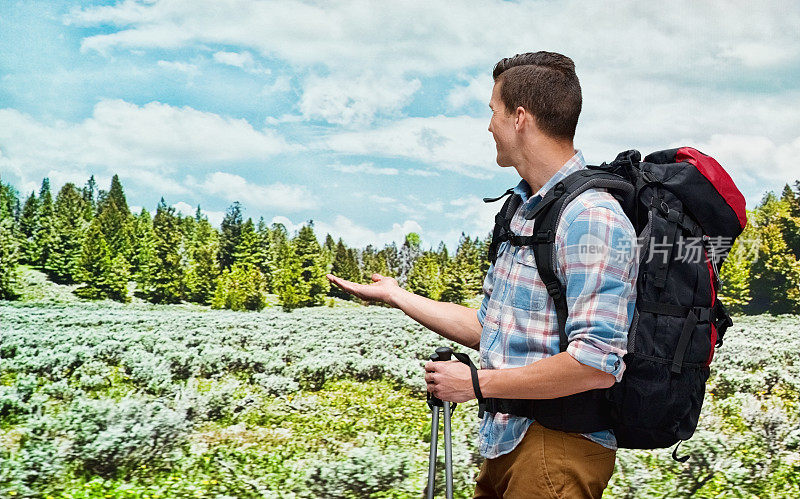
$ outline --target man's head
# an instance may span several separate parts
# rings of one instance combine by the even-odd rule
[[[489,129],[493,134],[498,146],[498,163],[502,166],[510,166],[503,150],[509,148],[513,131],[518,131],[520,118],[533,120],[536,131],[552,140],[572,143],[582,103],[580,83],[576,75],[573,60],[560,54],[540,51],[540,52],[520,54],[510,58],[504,58],[495,65],[493,72],[495,86],[490,104],[494,113]]]

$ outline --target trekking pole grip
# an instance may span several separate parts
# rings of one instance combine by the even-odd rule
[[[448,347],[440,347],[435,350],[437,358],[431,360],[438,361],[447,361],[451,360],[452,353],[452,349]]]
[[[451,348],[447,347],[440,347],[436,349],[434,354],[430,355],[429,359],[434,362],[439,361],[450,361],[453,353]],[[432,410],[434,406],[443,407],[444,402],[438,398],[434,396],[429,391],[426,394],[427,403]],[[456,404],[452,404],[453,410]]]

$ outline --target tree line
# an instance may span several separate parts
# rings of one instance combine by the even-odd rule
[[[481,292],[482,281],[489,267],[486,252],[491,236],[471,238],[463,234],[453,257],[443,242],[436,249],[422,250],[419,234],[409,232],[400,246],[393,242],[379,249],[370,244],[363,249],[351,248],[327,233],[323,245],[318,242],[311,220],[293,235],[281,224],[243,218],[243,206],[235,201],[228,209],[219,229],[213,227],[198,206],[195,216],[183,216],[161,199],[153,216],[144,208],[137,214],[131,213],[120,180],[115,174],[108,191],[98,189],[93,176],[81,188],[67,182],[53,199],[48,178],[44,179],[38,194],[32,191],[22,203],[16,189],[0,180],[0,300],[17,298],[18,263],[41,269],[56,283],[81,285],[74,292],[83,298],[128,301],[133,293],[153,303],[195,302],[218,308],[259,310],[264,307],[267,293],[275,294],[284,309],[321,305],[330,296],[348,300],[353,298],[327,282],[327,271],[354,282],[370,283],[372,273],[395,277],[407,290],[437,300],[461,303]],[[723,285],[719,295],[733,313],[800,313],[800,180],[793,187],[786,183],[780,196],[770,191],[748,215],[748,226],[730,250],[720,273]]]
[[[161,199],[153,215],[144,208],[137,214],[131,213],[120,179],[114,174],[108,191],[98,189],[93,175],[82,188],[67,182],[53,198],[48,178],[44,179],[38,193],[32,191],[23,202],[12,185],[0,182],[0,299],[17,299],[19,263],[43,270],[51,280],[60,284],[79,284],[74,293],[88,299],[112,299],[127,303],[134,294],[150,302],[162,304],[192,302],[219,308],[259,310],[265,306],[266,294],[275,294],[284,309],[322,305],[329,296],[349,300],[353,297],[330,285],[324,274],[330,272],[354,282],[370,283],[372,273],[395,277],[404,288],[432,299],[461,303],[479,293],[487,267],[486,248],[490,239],[471,238],[463,233],[452,258],[443,242],[436,250],[422,250],[419,234],[409,232],[400,248],[393,242],[380,249],[370,245],[362,249],[347,247],[341,238],[336,242],[329,233],[320,245],[311,220],[291,235],[283,224],[244,219],[242,205],[236,201],[229,207],[219,229],[212,226],[198,205],[195,216],[183,216]]]

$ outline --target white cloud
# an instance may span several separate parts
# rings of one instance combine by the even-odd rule
[[[246,206],[257,208],[275,208],[287,211],[295,211],[318,208],[319,204],[316,198],[312,196],[308,188],[301,185],[287,185],[279,182],[264,186],[249,182],[244,178],[238,175],[218,171],[207,176],[201,184],[191,180],[196,187],[209,194],[219,196],[231,201],[240,201]]]
[[[213,56],[214,61],[223,64],[243,68],[246,66],[252,66],[254,62],[252,55],[247,51],[239,53],[235,52],[220,51],[214,53]]]
[[[64,179],[83,183],[91,170],[99,174],[118,173],[122,179],[131,179],[142,187],[153,188],[164,194],[184,194],[187,188],[171,176],[178,166],[260,160],[293,148],[271,129],[255,130],[245,119],[235,119],[186,107],[177,107],[155,102],[140,106],[120,100],[102,100],[95,105],[91,117],[76,123],[64,122],[44,123],[13,109],[0,109],[0,149],[3,153],[0,160],[19,177],[21,183],[38,182],[44,176],[62,171],[70,173]]]
[[[423,162],[443,170],[453,171],[476,178],[487,178],[497,171],[494,155],[495,148],[487,128],[488,120],[465,116],[455,117],[436,116],[428,118],[404,118],[383,127],[370,130],[338,133],[330,136],[325,144],[329,149],[341,153],[405,158]]]
[[[709,140],[696,144],[697,148],[705,153],[710,154],[724,167],[745,196],[748,208],[753,208],[761,199],[766,190],[773,190],[779,194],[784,185],[798,179],[797,159],[800,155],[800,136],[789,142],[777,143],[765,136],[752,135],[714,134]]]
[[[119,176],[124,183],[129,180],[135,183],[139,186],[147,189],[160,195],[178,195],[187,194],[189,191],[185,183],[179,181],[171,177],[175,172],[171,168],[163,173],[146,169],[129,169]]]
[[[411,220],[392,224],[392,228],[383,232],[377,232],[357,224],[345,216],[339,215],[334,218],[333,224],[315,220],[314,225],[318,238],[324,238],[328,232],[336,241],[340,236],[348,247],[363,248],[370,244],[379,248],[388,243],[395,241],[400,245],[405,239],[405,235],[411,232],[424,233],[423,229],[418,222]]]
[[[494,225],[494,220],[495,214],[499,211],[502,206],[502,200],[492,203],[486,203],[480,198],[476,196],[468,196],[450,201],[449,205],[456,209],[445,213],[446,218],[456,221],[455,225],[466,233],[483,238],[491,231]]]
[[[160,60],[156,63],[160,67],[167,70],[181,72],[193,76],[199,73],[198,67],[194,64],[177,61],[172,61]]]
[[[221,223],[223,220],[226,213],[221,211],[207,211],[203,210],[203,214],[207,216],[209,221],[211,225],[216,227],[220,227]]]
[[[336,164],[331,166],[332,169],[343,173],[365,174],[382,175],[389,175],[391,176],[398,175],[399,170],[395,168],[376,167],[371,163],[362,163],[357,165],[348,165]]]
[[[13,161],[32,162],[39,160],[44,163],[65,162],[93,165],[115,164],[151,167],[188,161],[210,163],[221,161],[238,161],[268,157],[291,148],[272,130],[257,131],[246,120],[229,118],[187,107],[177,107],[157,102],[153,102],[140,106],[120,100],[103,100],[95,105],[92,116],[80,123],[57,122],[53,125],[47,125],[13,109],[0,109],[0,120],[10,126],[0,128],[0,142],[7,157]]]
[[[477,102],[485,104],[488,111],[488,103],[492,90],[494,82],[490,75],[482,73],[477,76],[472,78],[468,78],[465,85],[460,85],[453,88],[446,98],[451,109],[460,109],[472,103]]]
[[[754,67],[786,65],[800,56],[795,34],[800,14],[797,5],[778,0],[760,2],[758,10],[739,5],[682,1],[671,5],[680,16],[664,15],[663,6],[655,2],[635,6],[624,0],[597,3],[574,0],[562,2],[451,1],[446,3],[417,1],[372,4],[357,0],[329,3],[308,3],[297,0],[150,0],[144,3],[128,0],[113,5],[78,8],[65,18],[68,23],[85,26],[116,26],[119,30],[87,37],[82,42],[83,49],[107,52],[113,49],[147,48],[172,48],[215,45],[241,47],[306,68],[318,64],[351,72],[360,68],[382,66],[397,74],[437,74],[470,67],[490,68],[500,57],[541,47],[572,54],[584,67],[625,69],[626,75],[652,72],[654,66],[643,62],[653,61],[662,75],[674,75],[691,60],[712,73],[734,63]],[[525,19],[525,30],[508,29],[506,20]],[[708,74],[685,74],[680,76],[702,81]],[[565,36],[565,25],[570,33],[581,36]],[[619,26],[626,27],[621,37]]]
[[[279,117],[274,117],[270,116],[265,119],[265,124],[271,126],[275,126],[284,123],[297,123],[302,122],[304,118],[300,115],[289,114],[285,114]]]
[[[786,75],[798,67],[800,44],[796,44],[796,26],[800,24],[800,5],[776,0],[762,2],[756,10],[742,4],[678,1],[671,8],[682,16],[665,16],[660,3],[592,2],[573,0],[562,2],[455,1],[443,3],[416,1],[376,4],[355,0],[333,3],[309,3],[296,0],[154,0],[146,2],[124,1],[111,6],[76,8],[65,20],[76,25],[113,27],[112,31],[84,38],[82,48],[107,53],[116,50],[198,47],[207,50],[233,50],[288,64],[302,80],[299,108],[303,118],[347,126],[363,126],[398,114],[413,99],[425,77],[457,74],[461,83],[444,96],[450,112],[489,98],[491,66],[502,57],[540,48],[566,53],[574,59],[584,90],[584,111],[579,128],[579,146],[601,159],[610,159],[620,149],[639,146],[643,151],[686,136],[706,142],[712,134],[761,134],[781,143],[792,141],[799,121],[796,106],[786,105],[800,98]],[[337,150],[362,151],[368,149],[352,142],[363,136],[373,145],[388,145],[387,156],[418,159],[422,156],[440,168],[472,173],[493,167],[491,143],[458,138],[433,129],[454,144],[430,155],[409,129],[412,119],[332,139]],[[486,20],[526,19],[526,30],[514,30]],[[386,130],[406,133],[391,141]],[[371,154],[382,154],[384,149],[372,148]],[[486,124],[473,129],[481,133]]]
[[[272,82],[268,84],[263,87],[261,93],[264,95],[270,95],[278,93],[288,92],[292,90],[291,79],[287,76],[284,75],[276,77]]]
[[[180,201],[172,205],[176,210],[176,211],[185,216],[190,217],[195,217],[197,207],[189,204],[183,201]],[[219,211],[208,211],[201,208],[201,213],[207,217],[212,226],[219,227],[225,215],[225,212]],[[138,214],[138,210],[134,210],[132,206],[131,210]]]
[[[397,199],[386,196],[381,196],[373,194],[369,196],[369,200],[377,203],[384,204],[393,204],[397,203]]]
[[[261,75],[270,75],[271,71],[267,68],[265,68],[255,60],[251,53],[247,51],[240,52],[218,51],[213,54],[212,59],[217,63],[239,68],[249,73]],[[283,84],[285,83],[276,81],[275,83]]]
[[[178,202],[172,205],[176,210],[179,213],[185,216],[195,216],[196,208],[183,201]]]
[[[362,125],[370,123],[378,115],[390,115],[396,113],[409,102],[412,95],[420,88],[421,84],[418,79],[407,80],[402,78],[384,76],[378,77],[368,73],[357,76],[342,74],[324,77],[314,76],[307,78],[304,84],[302,97],[299,104],[300,110],[306,119],[318,119],[340,125]]]
[[[414,169],[410,169],[405,172],[409,174],[409,175],[427,177],[436,176],[441,175],[437,172],[428,170]]]
[[[288,218],[284,216],[276,216],[272,218],[271,223],[276,224],[282,224],[286,229],[289,237],[293,237],[294,234],[302,227],[307,224],[304,222],[295,224]],[[319,233],[315,231],[318,239],[320,238]]]

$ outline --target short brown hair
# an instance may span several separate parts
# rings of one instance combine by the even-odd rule
[[[494,67],[493,76],[495,82],[502,82],[500,93],[502,101],[509,112],[521,106],[533,114],[540,129],[551,137],[573,140],[582,104],[580,83],[576,74],[574,63],[570,58],[557,53],[540,51],[539,52],[518,54],[513,57],[500,60]]]

